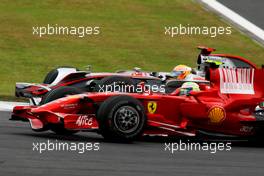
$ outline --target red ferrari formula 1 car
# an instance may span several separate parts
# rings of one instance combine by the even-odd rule
[[[212,68],[207,70],[206,77],[210,82],[210,86],[204,85],[200,85],[200,91],[196,92],[192,92],[188,95],[179,95],[178,90],[168,94],[142,93],[119,93],[115,92],[105,93],[87,93],[69,96],[55,100],[41,106],[18,106],[13,109],[12,120],[29,120],[32,130],[39,131],[51,130],[57,133],[64,134],[74,133],[80,131],[96,131],[108,139],[133,140],[142,135],[174,135],[195,136],[198,131],[234,136],[247,137],[256,135],[263,130],[264,120],[262,117],[255,114],[255,109],[264,99],[264,69],[250,68]],[[51,101],[54,98],[50,97]]]

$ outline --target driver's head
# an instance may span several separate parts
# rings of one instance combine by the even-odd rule
[[[180,91],[180,95],[190,95],[190,92],[193,91],[200,91],[199,85],[197,83],[193,82],[186,82],[181,86]]]
[[[187,75],[191,74],[192,69],[189,67],[185,65],[178,65],[175,67],[174,68],[171,73],[171,76],[179,80],[181,80],[185,79]]]

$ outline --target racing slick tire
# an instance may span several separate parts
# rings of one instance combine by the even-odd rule
[[[140,101],[130,96],[126,95],[121,95],[115,96],[109,98],[101,104],[97,112],[97,116],[99,124],[99,133],[107,140],[122,142],[130,142],[135,140],[142,135],[145,126],[147,121],[147,119],[143,105]]]
[[[42,105],[48,103],[52,101],[60,98],[65,97],[68,95],[72,95],[79,94],[83,93],[83,91],[75,87],[69,86],[63,86],[61,87],[60,87],[56,89],[54,89],[50,91],[46,94],[43,97],[40,103],[40,105]]]
[[[43,81],[44,84],[50,84],[56,79],[59,74],[59,73],[58,69],[63,68],[73,68],[77,70],[79,69],[73,67],[67,66],[62,66],[51,70],[46,76]]]
[[[80,89],[76,88],[77,87],[63,86],[65,87],[60,87],[49,92],[43,97],[40,103],[40,105],[42,105],[48,103],[52,101],[60,98],[65,97],[68,95],[73,95],[83,93]],[[68,130],[64,128],[64,124],[62,123],[60,124],[56,124],[50,125],[50,130],[56,133],[57,134],[64,135],[68,135],[73,134],[79,132],[76,130]]]
[[[130,78],[122,76],[109,76],[100,80],[98,84],[95,87],[95,91],[98,92],[117,92],[115,91],[122,92],[134,92],[135,88],[134,85],[135,87],[134,81]]]
[[[52,70],[51,70],[46,76],[43,81],[44,84],[50,84],[55,80],[58,75],[58,72],[57,68]]]

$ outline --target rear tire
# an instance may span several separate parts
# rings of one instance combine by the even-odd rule
[[[99,124],[100,133],[105,139],[117,141],[125,141],[127,142],[135,140],[142,135],[147,120],[146,117],[144,107],[140,101],[130,96],[124,95],[119,96],[115,96],[109,98],[101,104],[97,113],[97,116]]]

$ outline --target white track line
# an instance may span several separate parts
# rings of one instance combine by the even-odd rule
[[[244,28],[248,31],[250,32],[259,38],[263,41],[264,41],[264,31],[260,28],[246,19],[241,16],[235,12],[228,8],[222,4],[215,0],[202,0],[200,1],[206,4],[210,7],[216,11],[220,13],[224,16],[229,19],[236,24]]]
[[[22,106],[29,105],[29,103],[17,102],[12,102],[0,101],[0,111],[7,111],[11,112],[12,111],[14,106]]]

